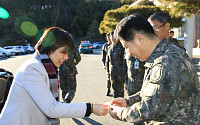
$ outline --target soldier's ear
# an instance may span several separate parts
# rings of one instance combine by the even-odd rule
[[[140,44],[144,44],[143,35],[139,34],[136,34],[136,39],[138,40]]]
[[[170,30],[170,23],[166,23],[165,25],[165,29],[168,30]]]

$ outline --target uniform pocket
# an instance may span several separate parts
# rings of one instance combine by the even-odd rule
[[[160,85],[151,83],[148,83],[145,88],[141,91],[141,96],[151,96],[155,95]]]

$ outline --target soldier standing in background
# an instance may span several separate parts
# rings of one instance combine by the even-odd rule
[[[109,69],[108,71],[109,67],[106,67],[106,59],[108,48],[111,44],[110,33],[107,33],[106,35],[107,43],[104,44],[102,48],[102,57],[103,67],[106,71],[107,79],[107,90],[108,88],[106,95],[107,96],[109,96],[111,91],[110,89],[111,87],[111,83],[109,71]]]
[[[60,85],[62,92],[62,97],[64,101],[64,102],[69,103],[71,102],[75,95],[77,83],[76,82],[76,76],[78,73],[76,66],[81,60],[81,57],[77,49],[76,47],[73,53],[69,53],[68,58],[69,59],[63,62],[63,63],[59,68],[59,77]],[[68,95],[65,100],[65,97],[67,94],[68,92]]]
[[[107,57],[107,65],[109,66],[109,70],[110,76],[112,87],[114,91],[114,98],[120,97],[124,97],[124,86],[125,80],[123,67],[124,57],[124,49],[120,41],[113,36],[114,34],[114,30],[111,34],[111,37],[112,43],[109,47]]]
[[[170,24],[170,17],[168,13],[164,12],[155,12],[157,13],[153,13],[148,19],[148,20],[153,28],[156,35],[161,39],[162,39],[166,38],[167,40],[168,41],[175,44],[177,46],[185,51],[187,50],[172,39],[171,40],[169,36]]]
[[[170,34],[169,41],[171,41],[177,44],[179,44],[177,39],[172,37],[174,36],[174,31],[170,31]]]
[[[143,62],[136,58],[131,55],[130,54],[129,52],[125,51],[125,59],[124,63],[125,73],[125,89],[126,89],[129,96],[134,94],[141,90],[142,85],[144,76],[145,68],[144,66],[145,62]]]

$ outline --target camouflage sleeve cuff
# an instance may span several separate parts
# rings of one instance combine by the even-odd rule
[[[130,98],[128,97],[125,98],[127,106],[127,107],[131,106]]]
[[[121,121],[123,121],[123,113],[125,109],[126,108],[121,107],[119,109],[118,107],[117,114],[117,119]]]
[[[131,106],[135,103],[141,101],[141,97],[138,95],[140,95],[140,91],[131,96],[129,96],[125,98],[127,106],[127,107]]]

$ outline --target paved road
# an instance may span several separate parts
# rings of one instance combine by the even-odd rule
[[[93,54],[81,54],[82,59],[80,63],[79,63],[77,67],[78,68],[77,83],[78,81],[77,90],[74,100],[71,102],[74,103],[85,102],[104,103],[114,98],[105,96],[106,92],[106,77],[105,70],[103,70],[103,66],[101,60],[101,50],[95,50]],[[104,117],[102,116],[100,117],[92,114],[89,118],[65,118],[61,119],[61,125],[67,125],[65,124],[72,125],[122,125],[127,125],[131,123],[126,123],[112,119],[109,115],[109,114]],[[0,59],[0,67],[8,70],[14,73],[15,74],[17,70],[17,69],[23,62],[32,57],[32,54],[28,55],[24,55],[16,56],[6,59]]]

